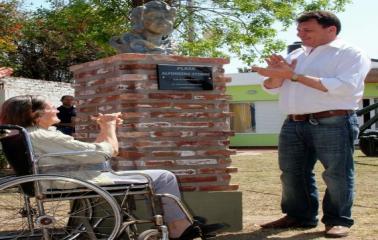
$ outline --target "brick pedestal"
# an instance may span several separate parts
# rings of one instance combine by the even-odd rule
[[[118,130],[117,134],[120,142],[120,154],[115,160],[114,165],[116,169],[147,169],[157,168],[170,170],[176,174],[180,182],[183,191],[222,191],[237,190],[239,185],[230,185],[230,174],[238,169],[230,167],[231,161],[229,156],[235,152],[228,149],[229,138],[232,134],[229,125],[230,112],[228,103],[229,97],[225,93],[225,84],[232,80],[224,76],[223,64],[228,64],[228,60],[217,58],[205,58],[140,54],[121,54],[115,56],[79,65],[72,66],[71,70],[74,74],[78,115],[76,128],[77,132],[76,137],[84,141],[93,141],[98,133],[98,129],[95,123],[90,120],[90,116],[99,113],[123,112],[124,124]],[[203,65],[213,67],[214,91],[184,91],[158,90],[156,68],[158,64]]]

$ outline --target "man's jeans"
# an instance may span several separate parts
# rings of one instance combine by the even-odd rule
[[[327,186],[323,202],[323,211],[324,215],[321,222],[328,226],[340,225],[349,227],[353,225],[353,220],[351,217],[351,210],[353,202],[354,188],[354,170],[353,155],[354,147],[353,143],[358,134],[358,125],[356,116],[354,113],[348,116],[336,116],[314,120],[296,122],[291,120],[286,120],[283,125],[279,139],[279,165],[282,172],[281,178],[283,190],[281,206],[284,213],[301,221],[305,224],[312,225],[316,225],[317,221],[318,207],[318,195],[313,168],[318,158],[326,170],[321,174]]]

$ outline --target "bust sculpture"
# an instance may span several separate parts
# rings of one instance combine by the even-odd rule
[[[110,40],[110,44],[117,49],[119,53],[140,53],[163,54],[169,54],[173,52],[170,46],[170,42],[168,38],[169,34],[173,31],[173,26],[176,13],[176,8],[170,6],[164,2],[159,0],[155,0],[133,9],[130,16],[132,25],[132,30],[120,36],[114,37]]]

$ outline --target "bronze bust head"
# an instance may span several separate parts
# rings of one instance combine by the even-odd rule
[[[140,53],[163,54],[169,54],[173,52],[169,47],[168,35],[173,31],[173,26],[176,13],[176,8],[170,6],[164,2],[159,0],[155,0],[133,9],[130,16],[132,25],[132,30],[129,32],[117,37],[113,37],[110,41],[111,45],[118,50],[119,53]]]

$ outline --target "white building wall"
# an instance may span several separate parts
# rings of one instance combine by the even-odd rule
[[[0,79],[0,84],[2,84],[0,92],[0,104],[5,100],[14,96],[30,94],[31,95],[40,95],[44,96],[49,100],[56,106],[60,106],[61,104],[60,100],[61,96],[66,95],[74,95],[74,90],[72,84],[59,82],[47,81],[31,79],[10,77]]]
[[[285,120],[286,116],[281,113],[278,107],[278,101],[257,101],[253,103],[255,104],[256,133],[263,134],[279,133],[283,122]],[[363,117],[358,117],[358,122],[360,126],[363,124]],[[378,123],[376,123],[371,126],[371,129],[376,130],[378,129]],[[372,119],[376,114],[373,110],[369,113]],[[372,104],[378,100],[378,99],[370,99],[370,104]],[[362,103],[360,103],[360,110],[362,107]]]
[[[263,134],[276,134],[280,132],[280,129],[285,118],[285,114],[284,116],[280,111],[278,107],[278,101],[256,101],[255,104],[255,109],[256,129],[256,133]]]
[[[248,73],[240,73],[226,74],[227,77],[231,77],[232,79],[232,81],[228,83],[227,82],[227,86],[241,86],[250,85],[261,84],[261,82],[266,78],[260,75],[255,72],[250,72]]]

